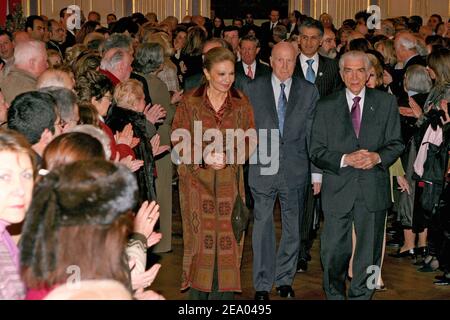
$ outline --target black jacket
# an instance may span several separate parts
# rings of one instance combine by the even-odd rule
[[[136,158],[144,161],[144,166],[136,173],[138,182],[141,201],[149,200],[150,201],[156,200],[155,182],[154,181],[155,163],[150,142],[151,136],[149,128],[151,125],[143,114],[127,109],[116,106],[112,107],[106,122],[113,132],[122,131],[127,124],[131,123],[133,126],[134,137],[141,139],[137,147],[132,150],[136,153]]]

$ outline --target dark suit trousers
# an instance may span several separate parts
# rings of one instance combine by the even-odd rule
[[[265,188],[251,187],[252,194],[254,199],[254,219],[252,239],[253,249],[253,277],[254,287],[256,291],[266,291],[270,292],[274,283],[277,287],[283,285],[292,285],[296,272],[297,261],[300,241],[299,236],[299,220],[302,216],[305,196],[305,187],[296,188],[288,188],[284,180],[279,175],[275,178],[272,187]],[[275,201],[279,197],[281,208],[282,233],[277,253],[276,246],[276,240],[273,214]]]
[[[346,292],[345,282],[347,274],[349,262],[352,252],[352,222],[355,226],[356,236],[356,248],[353,263],[353,276],[348,293],[348,299],[363,300],[371,299],[374,292],[376,281],[373,271],[371,272],[368,268],[372,266],[380,266],[386,214],[386,210],[374,212],[368,211],[365,204],[361,188],[357,196],[353,207],[350,212],[324,212],[324,226],[321,238],[321,257],[324,270],[324,275],[323,284],[327,299],[334,300],[345,300]]]

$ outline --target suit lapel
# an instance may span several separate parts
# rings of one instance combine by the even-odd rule
[[[292,77],[292,82],[288,100],[287,111],[286,109],[285,123],[293,111],[300,100],[298,96],[298,94],[301,90],[299,89],[300,85],[297,77],[293,76],[295,77]]]
[[[319,55],[319,60],[318,71],[317,71],[315,84],[317,84],[321,82],[323,77],[325,76],[326,72],[326,63],[321,55]]]
[[[350,132],[352,132],[352,137],[357,141],[357,137],[355,133],[351,117],[351,115],[348,104],[346,96],[346,90],[344,89],[342,90],[341,90],[338,98],[338,102],[337,102],[340,107],[340,109],[336,116],[341,118],[342,124],[343,122],[344,127],[348,127],[350,128]]]
[[[374,101],[372,89],[366,88],[365,98],[364,102],[362,118],[361,121],[361,125],[359,139],[361,142],[366,139],[370,137],[371,128],[374,126],[376,117],[375,117],[378,105]]]
[[[263,85],[264,87],[262,91],[262,100],[263,100],[267,110],[277,126],[278,126],[278,116],[276,108],[276,102],[274,94],[274,89],[272,85],[272,83],[271,74],[264,77]]]

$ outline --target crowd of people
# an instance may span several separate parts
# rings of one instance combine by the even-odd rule
[[[90,12],[78,31],[69,27],[70,14],[63,8],[59,20],[35,15],[27,17],[25,30],[0,31],[0,299],[165,299],[151,286],[162,265],[148,263],[147,254],[172,252],[172,184],[178,184],[183,228],[183,259],[180,290],[189,290],[189,299],[231,299],[241,290],[241,264],[245,237],[235,232],[234,217],[243,212],[242,203],[252,210],[253,283],[256,300],[269,300],[273,286],[282,298],[296,297],[292,285],[297,272],[307,272],[313,243],[322,222],[320,253],[323,269],[323,288],[328,299],[370,299],[376,290],[386,290],[381,274],[386,245],[399,247],[394,258],[411,259],[420,272],[444,272],[436,276],[435,285],[450,284],[450,119],[448,109],[450,94],[450,24],[434,13],[426,23],[418,16],[383,19],[379,30],[368,25],[369,13],[359,12],[336,29],[332,16],[324,12],[318,21],[295,10],[283,19],[274,7],[269,13],[269,21],[256,26],[251,12],[227,25],[221,17],[185,16],[182,21],[170,15],[159,22],[158,15],[136,13],[120,19],[109,13],[106,26],[102,26],[100,13]],[[281,211],[281,237],[277,248],[273,212],[278,199]],[[370,285],[368,269],[377,266],[375,282]],[[229,132],[245,132],[245,136],[235,135],[229,141]]]

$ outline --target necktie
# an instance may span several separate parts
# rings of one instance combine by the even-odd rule
[[[253,79],[253,72],[251,66],[249,64],[248,68],[247,75],[250,79]]]
[[[279,128],[281,136],[283,136],[284,123],[287,105],[287,98],[284,90],[286,85],[283,83],[280,84],[281,88],[281,91],[278,102],[278,111],[277,109],[279,124]]]
[[[359,137],[361,121],[361,111],[359,101],[360,103],[361,97],[356,97],[353,99],[354,103],[351,111],[352,121],[353,125],[356,136]]]
[[[314,71],[312,67],[312,65],[314,62],[314,60],[312,59],[310,59],[306,61],[308,65],[306,76],[306,80],[314,84],[315,82],[316,77]]]

